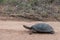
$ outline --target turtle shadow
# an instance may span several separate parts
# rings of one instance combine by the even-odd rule
[[[43,32],[34,32],[23,30],[25,31],[20,31],[20,33],[25,34],[33,35],[34,34],[53,34],[51,33],[45,32],[47,33]]]
[[[43,32],[36,32],[33,34],[53,34],[51,33],[45,32],[47,33]]]

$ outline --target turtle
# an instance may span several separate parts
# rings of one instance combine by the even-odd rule
[[[30,30],[32,32],[29,34],[36,33],[45,33],[54,34],[55,32],[53,28],[51,28],[53,27],[48,24],[44,23],[38,23],[36,24],[35,24],[30,27],[29,27],[25,25],[23,25],[23,27]]]

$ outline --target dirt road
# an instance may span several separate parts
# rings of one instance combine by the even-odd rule
[[[49,24],[50,25],[54,28],[55,32],[55,34],[35,34],[29,35],[29,34],[28,30],[24,29],[22,25],[28,25],[26,26],[30,25],[30,26],[36,23],[42,23],[40,22],[24,22],[12,21],[0,21],[0,40],[60,40],[60,22],[43,22]]]

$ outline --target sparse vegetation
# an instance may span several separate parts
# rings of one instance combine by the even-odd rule
[[[58,7],[60,7],[59,4],[60,2],[59,0],[0,0],[0,4],[3,4],[1,5],[0,6],[2,6],[2,8],[0,8],[2,11],[1,14],[5,15],[5,14],[9,16],[13,15],[14,16],[15,14],[16,18],[18,14],[20,18],[22,15],[24,18],[35,19],[42,20],[46,19],[46,20],[51,18],[48,17],[54,17],[53,21],[54,19],[58,20],[56,18],[60,18],[60,17],[59,17],[55,16],[55,14],[59,14],[59,16],[60,16],[60,12],[57,11],[60,11]],[[58,5],[56,5],[57,3]],[[3,9],[4,10],[2,10],[2,9]],[[32,15],[32,16],[31,17],[31,15]],[[59,20],[60,20],[60,19],[59,19]]]

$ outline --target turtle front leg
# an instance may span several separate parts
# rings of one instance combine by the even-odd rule
[[[32,31],[28,34],[32,35],[34,33],[38,33],[34,30],[29,30]]]
[[[30,32],[29,35],[32,35],[34,33]]]
[[[52,31],[51,30],[50,34],[54,34],[56,32]]]

